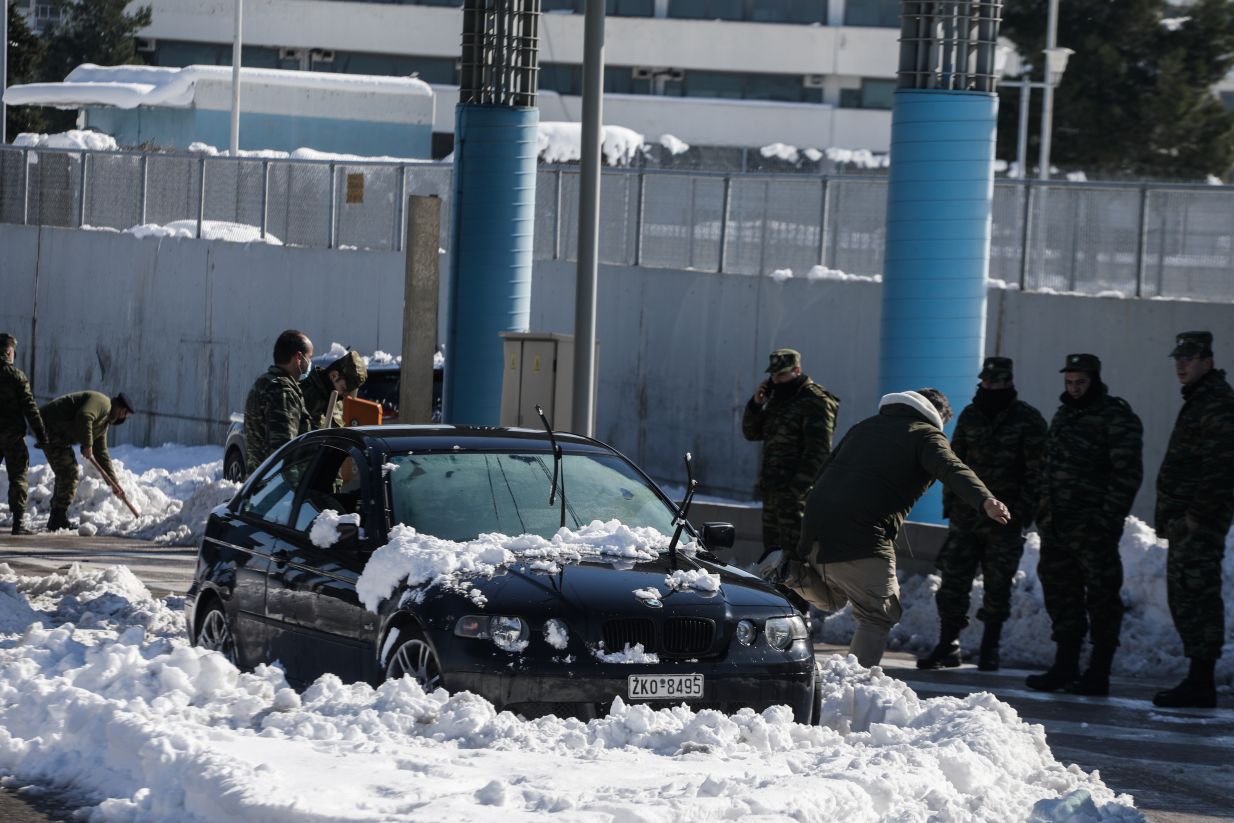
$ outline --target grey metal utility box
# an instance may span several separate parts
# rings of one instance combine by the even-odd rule
[[[554,430],[572,431],[576,428],[572,413],[573,395],[574,343],[572,335],[532,332],[502,332],[504,365],[500,425],[542,428],[535,406],[540,404]]]

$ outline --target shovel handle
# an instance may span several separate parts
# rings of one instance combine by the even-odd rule
[[[128,499],[119,483],[106,472],[103,469],[92,453],[88,457],[89,462],[93,465],[95,469],[108,483],[111,490],[116,497],[122,501],[136,519],[140,517],[140,513]]]

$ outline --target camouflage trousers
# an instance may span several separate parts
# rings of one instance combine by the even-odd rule
[[[935,563],[943,580],[935,598],[940,620],[964,627],[968,626],[972,584],[979,569],[982,576],[984,592],[977,618],[983,622],[1005,622],[1010,616],[1011,585],[1023,553],[1024,541],[1018,526],[1001,526],[992,523],[969,529],[952,526]]]
[[[0,460],[5,466],[8,476],[8,505],[16,521],[18,513],[25,511],[28,493],[27,475],[29,466],[29,453],[24,438],[19,437],[0,442]]]
[[[1189,658],[1216,659],[1221,656],[1225,632],[1222,591],[1222,563],[1227,529],[1189,525],[1184,521],[1177,521],[1168,528],[1169,546],[1167,560],[1167,589],[1169,608],[1176,628],[1183,642],[1185,655]]]
[[[1118,548],[1122,530],[1113,533],[1080,527],[1070,530],[1051,528],[1043,530],[1038,571],[1046,608],[1052,622],[1052,639],[1057,643],[1082,640],[1088,633],[1094,645],[1118,646],[1124,608],[1120,592],[1123,580],[1123,570]]]
[[[73,501],[79,480],[79,467],[71,445],[62,443],[47,443],[43,450],[49,465],[53,471],[55,479],[51,509],[67,509]]]
[[[771,490],[763,492],[762,526],[764,551],[780,548],[791,554],[795,553],[801,531],[805,496],[788,489]]]

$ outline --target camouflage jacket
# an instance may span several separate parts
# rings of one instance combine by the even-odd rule
[[[56,398],[43,406],[40,411],[47,432],[47,442],[55,444],[89,446],[99,465],[112,479],[116,478],[107,447],[107,434],[110,424],[111,400],[103,393],[92,391],[81,391]]]
[[[325,369],[314,367],[307,378],[301,383],[305,409],[310,430],[327,427],[326,407],[335,388]],[[333,417],[335,428],[344,426],[342,394],[337,399]]]
[[[959,416],[951,441],[952,448],[958,458],[971,468],[996,497],[1007,505],[1011,511],[1014,526],[1021,528],[1029,526],[1035,517],[1038,497],[1040,465],[1045,446],[1047,423],[1035,408],[1021,400],[1014,400],[1007,407],[990,416],[975,404],[968,405]],[[954,525],[967,529],[993,522],[982,513],[959,501],[951,490],[943,487],[944,514]]]
[[[1226,380],[1224,371],[1214,369],[1196,383],[1183,389],[1185,401],[1178,415],[1157,479],[1157,495],[1155,523],[1159,533],[1164,534],[1172,522],[1189,515],[1199,525],[1212,527],[1224,534],[1234,514],[1234,391]]]
[[[799,382],[780,385],[761,408],[751,400],[746,406],[742,421],[743,434],[747,440],[764,442],[759,479],[759,488],[764,491],[791,489],[801,494],[806,492],[830,455],[839,400],[820,385],[803,375]]]
[[[12,364],[0,360],[0,443],[24,438],[28,424],[38,442],[46,441],[46,433],[44,423],[34,399],[28,380],[22,371]]]
[[[1100,393],[1088,403],[1078,406],[1064,401],[1053,418],[1048,433],[1041,477],[1042,494],[1037,519],[1042,527],[1076,528],[1091,525],[1106,532],[1120,532],[1142,481],[1142,424],[1125,400],[1107,394],[1103,385],[1097,382],[1090,390]]]
[[[255,382],[246,399],[244,416],[246,463],[251,473],[262,461],[281,446],[309,429],[300,383],[280,367],[272,365]]]

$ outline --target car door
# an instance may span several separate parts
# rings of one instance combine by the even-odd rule
[[[271,580],[277,580],[286,606],[286,621],[290,630],[298,633],[296,675],[307,683],[328,671],[347,681],[368,679],[375,654],[376,616],[360,605],[355,585],[372,548],[364,531],[370,516],[371,481],[368,463],[360,452],[340,444],[323,446],[302,490],[290,534],[279,542],[279,549],[286,552],[286,563],[271,570]],[[314,545],[311,534],[314,521],[326,509],[341,514],[360,514],[361,537],[345,544]]]

